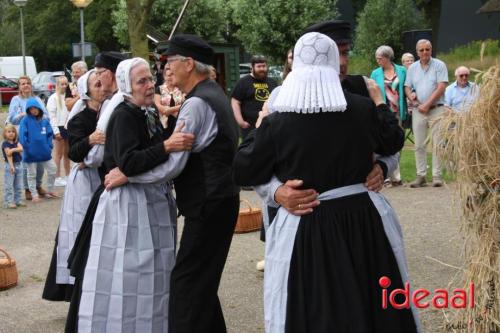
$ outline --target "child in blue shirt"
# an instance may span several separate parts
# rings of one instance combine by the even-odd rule
[[[21,199],[21,194],[23,182],[22,165],[22,158],[20,153],[23,151],[23,147],[18,141],[18,136],[17,131],[14,125],[10,124],[5,126],[3,132],[2,153],[5,161],[4,170],[4,207],[12,209],[27,206]]]
[[[47,172],[48,176],[48,191],[45,196],[48,198],[56,198],[60,196],[53,192],[56,168],[51,155],[53,144],[52,140],[54,136],[51,126],[48,120],[43,117],[43,109],[35,98],[30,97],[26,103],[26,112],[27,116],[22,119],[20,124],[19,133],[20,141],[24,148],[23,155],[23,161],[27,166],[27,170],[28,186],[31,193],[33,202],[39,202],[40,200],[36,187],[36,171],[38,165],[42,165]]]

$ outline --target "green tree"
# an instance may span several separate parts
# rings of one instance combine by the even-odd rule
[[[403,48],[402,37],[402,32],[408,30],[425,28],[425,24],[422,15],[415,6],[412,0],[368,0],[364,9],[359,16],[355,39],[354,48],[355,53],[371,59],[372,64],[375,64],[375,60],[374,53],[379,46],[384,45],[388,45],[392,47],[396,55],[400,55]]]
[[[80,42],[80,18],[78,9],[69,1],[54,0],[38,1],[30,0],[23,9],[25,28],[25,34],[26,54],[34,57],[39,71],[44,70],[60,70],[71,65],[76,59],[72,57],[72,43]],[[85,10],[85,40],[96,44],[99,50],[119,49],[120,45],[112,32],[112,22],[109,18],[109,13],[115,5],[116,0],[100,0],[89,5]],[[0,55],[21,55],[21,46],[19,26],[19,9],[9,0],[0,0],[0,50]],[[93,59],[87,58],[88,63],[93,64]]]
[[[419,9],[421,9],[426,20],[430,26],[432,30],[432,39],[433,48],[437,50],[439,32],[441,11],[442,1],[440,0],[416,0],[416,3]]]
[[[175,33],[194,33],[199,35],[206,40],[214,42],[223,41],[224,34],[226,23],[224,0],[197,0],[190,2],[181,21],[181,22]],[[147,23],[168,36],[171,32],[184,3],[184,0],[156,0],[153,5]],[[113,12],[114,30],[115,35],[123,45],[129,45],[129,39],[128,32],[129,30],[127,9],[125,4],[125,0],[120,0],[117,7]]]
[[[315,22],[327,19],[332,19],[338,16],[336,5],[337,0],[297,0],[293,1],[285,0],[257,0],[253,1],[243,0],[229,0],[231,5],[233,20],[239,27],[235,35],[244,45],[248,52],[255,54],[263,54],[269,57],[274,61],[281,62],[284,57],[287,50],[293,46],[305,28]]]

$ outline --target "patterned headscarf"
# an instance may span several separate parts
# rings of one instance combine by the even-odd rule
[[[339,75],[339,54],[338,49],[334,41],[325,35],[315,32],[304,34],[297,42],[294,49],[294,56],[292,70],[286,78],[273,104],[274,111],[283,112],[310,113],[324,112],[332,112],[345,111],[347,105],[340,82]]]

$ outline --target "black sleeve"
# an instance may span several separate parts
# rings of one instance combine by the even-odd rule
[[[66,89],[65,96],[65,98],[73,98],[70,87],[69,83]]]
[[[383,175],[385,180],[386,178],[387,180],[388,174],[387,176],[388,171],[388,167],[387,167],[386,163],[380,160],[376,160],[375,163],[380,165],[380,166],[382,169]]]
[[[233,163],[233,169],[234,179],[237,185],[244,186],[254,186],[267,183],[272,177],[274,173],[275,157],[275,146],[271,134],[271,125],[267,117],[263,121],[259,128],[251,131],[239,147]]]
[[[89,143],[89,125],[85,123],[84,119],[76,116],[69,121],[68,126],[69,158],[74,162],[79,163],[83,161],[88,153],[92,147]]]
[[[402,149],[404,144],[404,130],[400,127],[397,119],[395,115],[386,104],[381,104],[373,108],[376,110],[373,112],[374,132],[375,141],[376,143],[375,152],[381,155],[393,155]]]
[[[244,77],[237,81],[237,82],[232,92],[231,97],[234,98],[239,101],[243,101],[245,98],[244,93],[245,95],[245,85],[246,77]]]
[[[141,130],[141,126],[134,117],[127,112],[122,112],[121,109],[119,113],[115,111],[113,125],[108,133],[110,142],[114,160],[121,171],[128,177],[134,176],[150,170],[168,159],[168,155],[164,150],[163,141],[156,144],[145,149],[141,149],[141,144],[139,134]]]

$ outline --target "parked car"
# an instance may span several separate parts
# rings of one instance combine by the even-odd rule
[[[32,79],[32,83],[33,93],[42,99],[46,103],[50,95],[55,92],[56,84],[56,77],[65,75],[65,71],[48,72],[44,71],[39,73]]]
[[[244,64],[239,64],[239,68],[240,78],[251,73],[251,64],[249,63],[242,63]]]
[[[0,77],[0,99],[3,104],[9,104],[12,98],[18,94],[18,84],[14,81],[4,77]]]
[[[283,66],[269,66],[268,73],[268,77],[272,78],[279,84],[281,84],[283,80],[283,71],[282,73]]]

